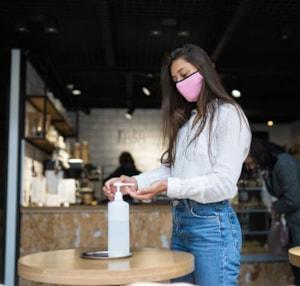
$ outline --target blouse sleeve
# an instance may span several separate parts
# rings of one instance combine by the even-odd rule
[[[137,180],[138,188],[141,189],[149,186],[153,183],[160,180],[167,180],[170,175],[170,168],[167,166],[162,164],[160,167],[154,170],[142,173],[142,174],[133,177]]]

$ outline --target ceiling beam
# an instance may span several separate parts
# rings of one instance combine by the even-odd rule
[[[251,1],[252,0],[243,0],[239,5],[230,22],[226,28],[220,40],[217,45],[213,51],[211,56],[212,60],[216,63],[224,51],[229,41],[233,36],[234,33],[241,23],[244,17],[249,9]]]
[[[108,67],[113,68],[115,65],[115,61],[114,48],[112,36],[111,19],[109,11],[108,2],[106,1],[97,1],[98,14],[100,22],[102,34],[102,39],[104,47],[105,55],[106,62]]]

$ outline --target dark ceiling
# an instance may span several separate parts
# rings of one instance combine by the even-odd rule
[[[229,93],[234,88],[241,90],[242,96],[238,101],[244,108],[252,121],[262,121],[270,119],[282,122],[290,122],[300,117],[300,101],[299,96],[300,78],[300,1],[296,0],[248,0],[244,1],[232,0],[187,0],[183,1],[173,0],[150,1],[142,0],[114,0],[24,1],[11,1],[0,1],[0,17],[1,47],[21,47],[27,50],[28,56],[43,75],[67,107],[93,108],[100,107],[125,107],[132,103],[138,108],[159,108],[160,102],[158,76],[161,60],[164,53],[179,45],[187,42],[199,45],[205,49],[214,60]],[[72,95],[65,86],[71,83],[83,93],[79,96]],[[143,94],[141,89],[145,84],[153,93],[148,97]],[[184,36],[177,35],[181,30],[189,33]],[[160,35],[151,35],[153,30],[158,30]],[[55,27],[56,31],[47,31],[47,27]],[[26,31],[18,31],[18,27],[25,27]]]

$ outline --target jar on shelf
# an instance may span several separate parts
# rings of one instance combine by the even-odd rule
[[[89,162],[89,148],[88,143],[87,141],[83,141],[81,145],[81,159],[83,160],[84,164],[88,164]]]
[[[89,187],[82,187],[80,190],[82,196],[83,204],[86,205],[90,205],[92,203],[93,199],[93,189]]]
[[[73,154],[73,158],[79,159],[81,158],[80,153],[80,144],[79,142],[75,142],[74,145]]]

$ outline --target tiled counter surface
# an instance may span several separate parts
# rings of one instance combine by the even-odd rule
[[[107,208],[105,204],[98,206],[72,206],[68,208],[23,208],[21,219],[21,231],[20,254],[21,256],[32,253],[50,250],[72,248],[91,248],[106,249],[107,243]],[[130,206],[130,215],[131,247],[168,247],[170,243],[170,239],[172,224],[172,220],[171,207],[168,205],[154,204],[146,204],[142,205],[134,205]],[[240,280],[240,285],[262,286],[287,285],[292,283],[292,274],[289,265],[286,261],[267,262],[247,262],[254,260],[248,256],[243,258]],[[39,284],[21,280],[19,285],[26,286]]]

